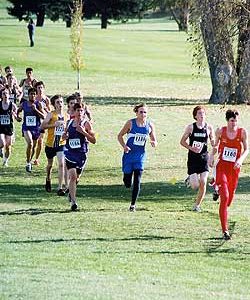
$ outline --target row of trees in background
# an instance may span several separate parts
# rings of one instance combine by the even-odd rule
[[[142,19],[149,10],[159,11],[166,14],[168,12],[174,19],[177,23],[180,31],[187,30],[189,8],[188,10],[189,0],[82,0],[83,10],[83,16],[88,19],[95,17],[101,18],[101,28],[107,28],[108,22],[112,19],[124,22],[130,19]],[[45,15],[51,20],[54,21],[61,19],[66,22],[67,27],[70,27],[72,22],[72,16],[71,12],[74,5],[74,0],[7,0],[13,5],[8,8],[8,13],[20,20],[27,20],[31,15],[35,14],[37,17],[37,22],[36,26],[43,26]]]
[[[108,20],[113,19],[123,21],[134,18],[141,19],[148,10],[155,10],[166,11],[170,12],[172,16],[179,26],[179,30],[189,31],[189,41],[193,43],[193,57],[196,65],[200,71],[206,58],[208,64],[212,85],[212,92],[209,103],[243,103],[245,102],[250,103],[250,0],[140,0],[78,0],[81,5],[82,12],[81,16],[87,18],[97,17],[101,18],[101,28],[107,28]],[[14,5],[8,8],[9,13],[21,20],[29,18],[31,14],[37,14],[37,26],[42,26],[45,15],[53,21],[63,19],[69,27],[72,22],[72,18],[74,14],[74,0],[7,0]]]

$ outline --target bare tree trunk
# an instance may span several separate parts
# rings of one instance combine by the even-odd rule
[[[37,19],[36,26],[39,27],[43,27],[44,23],[45,15],[45,10],[43,6],[36,14],[37,15]]]
[[[77,90],[80,91],[80,70],[77,70]]]
[[[188,31],[189,10],[189,6],[188,1],[184,1],[180,7],[180,5],[176,7],[169,7],[171,13],[178,26],[180,32],[181,31]]]
[[[197,2],[200,7],[202,12],[201,21],[201,30],[203,37],[207,59],[209,65],[210,75],[212,83],[212,93],[210,97],[209,103],[213,103],[216,104],[230,102],[234,101],[235,95],[236,79],[236,75],[234,63],[232,43],[231,42],[224,17],[225,13],[223,10],[224,5],[222,0],[202,0]]]
[[[242,5],[238,12],[239,16],[238,25],[239,34],[238,38],[237,57],[236,69],[237,75],[239,75],[241,70],[242,62],[243,57],[245,49],[245,46],[248,41],[248,38],[250,30],[250,12],[249,14],[250,8],[250,0],[247,0],[244,7]]]
[[[237,103],[246,103],[250,104],[250,37],[250,33],[249,32],[248,38],[248,42],[246,43],[242,59],[242,63],[238,81],[238,85],[236,89]]]

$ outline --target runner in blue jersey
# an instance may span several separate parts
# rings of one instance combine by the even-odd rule
[[[118,140],[122,147],[124,151],[122,159],[122,170],[124,175],[123,180],[125,187],[130,188],[132,184],[132,176],[133,180],[132,199],[129,209],[131,211],[135,211],[135,204],[140,191],[140,185],[142,173],[144,169],[144,163],[146,158],[145,145],[149,135],[152,147],[156,147],[157,143],[154,124],[147,119],[147,112],[148,110],[145,104],[141,103],[134,107],[134,111],[136,114],[136,118],[127,121],[121,130],[118,135]],[[125,144],[123,136],[127,134],[127,140]]]
[[[68,186],[69,192],[69,200],[71,203],[71,210],[73,211],[78,208],[76,201],[76,186],[79,180],[81,174],[85,167],[87,159],[88,147],[89,142],[95,144],[96,140],[94,131],[90,122],[85,114],[86,113],[85,106],[77,102],[74,106],[74,119],[69,120],[63,137],[66,140],[65,151],[64,150],[66,165],[68,172],[69,182]]]
[[[17,111],[17,117],[23,110],[23,117],[22,132],[24,137],[27,144],[26,153],[27,164],[26,165],[26,171],[31,173],[32,167],[31,161],[34,154],[37,141],[40,135],[40,127],[41,123],[40,119],[44,119],[44,113],[41,104],[37,101],[35,101],[36,97],[36,89],[31,87],[28,91],[29,100],[27,102],[26,100],[21,103]]]

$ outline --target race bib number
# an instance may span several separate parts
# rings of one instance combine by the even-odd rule
[[[9,99],[11,102],[14,102],[15,98],[15,95],[14,94],[10,94]]]
[[[193,141],[192,147],[195,147],[199,149],[199,153],[202,151],[204,143],[196,141]]]
[[[233,148],[224,147],[223,153],[222,154],[222,158],[224,161],[235,162],[237,157],[237,149]]]
[[[26,126],[36,126],[36,116],[26,116]]]
[[[57,126],[59,127],[55,127],[55,135],[58,136],[62,136],[64,132],[64,126]]]
[[[24,88],[23,91],[23,96],[24,98],[28,98],[28,89]]]
[[[9,125],[10,123],[10,116],[8,115],[1,115],[0,117],[0,121],[1,125]]]
[[[145,134],[136,133],[134,137],[134,141],[133,144],[139,146],[144,146],[147,139],[147,135]]]
[[[80,139],[78,138],[74,139],[69,139],[69,144],[70,148],[75,149],[82,147],[81,146]]]

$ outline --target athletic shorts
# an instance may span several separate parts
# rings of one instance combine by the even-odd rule
[[[37,130],[22,130],[23,135],[24,137],[24,132],[26,131],[30,131],[30,132],[32,136],[32,140],[38,140],[40,136],[40,130],[39,129]]]
[[[7,136],[12,136],[13,134],[13,128],[7,127],[5,127],[1,128],[0,126],[0,134],[9,135]]]
[[[195,173],[200,174],[204,172],[209,172],[208,161],[208,154],[206,151],[206,153],[195,155],[189,153],[188,156],[188,160],[187,164],[188,170],[188,175],[195,174]]]
[[[63,152],[64,150],[64,146],[62,145],[63,146],[53,147],[45,146],[45,150],[46,156],[49,160],[50,159],[54,158],[57,154],[59,152]]]
[[[87,154],[85,153],[72,153],[69,151],[64,151],[65,157],[66,166],[68,170],[74,168],[76,169],[77,173],[77,174],[81,174],[81,173],[84,169],[86,165],[87,159]]]
[[[127,174],[131,173],[135,170],[139,170],[143,171],[144,169],[144,162],[140,161],[141,162],[130,162],[124,159],[123,158],[122,165],[122,169],[123,173]]]

